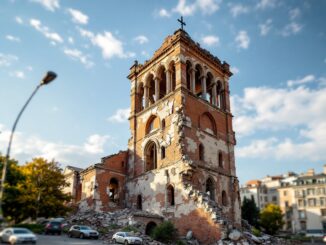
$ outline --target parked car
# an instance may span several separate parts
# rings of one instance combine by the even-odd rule
[[[44,228],[45,234],[56,234],[61,235],[62,230],[61,226],[61,222],[57,221],[49,221],[45,226],[45,230]]]
[[[82,239],[87,238],[91,238],[98,239],[99,237],[99,233],[95,230],[89,227],[90,226],[78,225],[74,225],[69,229],[68,234],[68,236],[71,237],[78,237]]]
[[[131,244],[142,244],[142,239],[138,237],[136,237],[133,233],[127,232],[116,232],[112,237],[113,244],[114,243],[122,243],[126,245]]]
[[[4,242],[14,245],[20,243],[29,243],[36,244],[37,240],[37,239],[36,235],[29,230],[25,228],[7,228],[2,231],[1,241]]]

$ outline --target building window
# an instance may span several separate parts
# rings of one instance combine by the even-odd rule
[[[287,196],[287,191],[283,191],[283,196]]]
[[[204,161],[204,147],[201,143],[199,146],[199,160]]]
[[[208,178],[206,182],[206,192],[210,198],[210,199],[215,201],[215,194],[214,181],[210,178]]]
[[[307,195],[315,195],[315,190],[311,188],[307,189]]]
[[[165,157],[165,148],[163,145],[161,148],[161,159],[164,159]]]
[[[142,197],[143,196],[139,195],[137,197],[137,209],[142,210]]]
[[[320,206],[324,206],[325,204],[325,198],[323,197],[321,197],[319,201],[320,201]]]
[[[114,202],[118,202],[118,193],[119,183],[117,179],[115,178],[111,178],[109,185],[109,195],[110,201]]]
[[[288,201],[285,201],[285,207],[289,207],[289,205]]]
[[[168,203],[170,206],[174,206],[175,205],[174,194],[174,189],[172,185],[169,185],[167,189],[167,199]]]
[[[218,163],[219,167],[223,168],[223,157],[222,152],[219,152],[218,155]]]
[[[326,215],[326,209],[321,209],[321,214],[324,218]]]
[[[301,219],[305,219],[306,217],[305,211],[303,210],[299,210],[299,218]]]
[[[316,206],[316,199],[314,198],[310,198],[312,199],[308,199],[308,205],[312,207]]]
[[[298,202],[298,206],[300,207],[304,207],[304,203],[303,199],[299,199]]]
[[[163,119],[161,123],[162,130],[163,129],[164,129],[166,125],[165,123],[165,119]]]
[[[150,143],[149,142],[145,148],[145,155],[146,159],[145,168],[146,171],[149,171],[156,168],[157,166],[157,154],[156,145],[152,140]]]
[[[226,192],[224,191],[222,191],[222,204],[223,206],[227,206],[228,205],[227,196]]]

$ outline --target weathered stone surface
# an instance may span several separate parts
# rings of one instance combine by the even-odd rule
[[[190,231],[188,231],[186,235],[186,239],[188,240],[192,239],[193,235],[193,233],[190,229]]]
[[[229,235],[228,237],[233,241],[238,241],[240,239],[241,235],[241,233],[237,230],[232,230]]]

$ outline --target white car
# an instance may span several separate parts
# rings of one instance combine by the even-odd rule
[[[136,237],[133,233],[127,232],[116,232],[112,237],[113,244],[114,243],[122,243],[126,245],[131,244],[142,244],[142,239],[138,237]]]
[[[36,235],[29,230],[25,228],[7,228],[2,231],[2,235],[1,240],[3,242],[7,242],[12,245],[14,245],[20,243],[29,243],[36,244],[37,240],[37,239]]]

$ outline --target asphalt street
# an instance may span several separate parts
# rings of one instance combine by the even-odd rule
[[[37,235],[38,238],[37,245],[100,245],[107,244],[100,240],[88,239],[70,238],[65,235],[57,236],[59,235]],[[0,243],[3,244],[7,244],[5,243]]]

